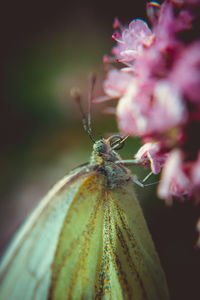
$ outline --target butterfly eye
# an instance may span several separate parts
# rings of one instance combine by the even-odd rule
[[[93,146],[93,149],[98,152],[100,153],[104,153],[106,150],[106,146],[104,142],[102,141],[104,140],[100,140],[96,142],[95,142]]]
[[[118,136],[114,136],[110,138],[110,145],[113,151],[114,150],[119,150],[123,148],[124,144],[124,139],[122,137]]]

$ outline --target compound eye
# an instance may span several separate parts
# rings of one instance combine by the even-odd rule
[[[109,143],[110,141],[110,145],[113,151],[114,150],[119,150],[123,148],[125,140],[124,142],[124,138],[123,138],[120,136],[112,136],[111,138],[110,136]]]
[[[105,143],[101,140],[98,141],[94,143],[96,144],[93,145],[93,149],[98,152],[101,153],[105,153],[106,151],[106,147]]]

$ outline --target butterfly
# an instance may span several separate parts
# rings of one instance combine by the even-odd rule
[[[138,299],[169,299],[167,284],[163,270],[141,209],[134,191],[134,178],[129,169],[125,167],[116,151],[123,143],[123,139],[115,136],[106,139],[102,139],[94,143],[90,162],[75,169],[55,185],[41,201],[16,234],[1,261],[0,270],[0,299],[4,300],[41,299]]]
[[[0,267],[0,300],[29,300],[104,299],[169,300],[169,295],[165,275],[141,209],[134,190],[134,183],[144,186],[125,166],[125,164],[116,151],[121,149],[127,139],[117,135],[95,141],[91,131],[90,107],[91,105],[89,100],[88,119],[85,116],[80,100],[80,95],[75,91],[74,96],[82,115],[83,125],[93,143],[93,151],[89,162],[75,169],[57,183],[42,200],[18,231],[1,260]],[[89,99],[92,98],[92,92],[95,80],[93,80]]]

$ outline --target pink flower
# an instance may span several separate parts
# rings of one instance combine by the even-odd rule
[[[107,73],[107,77],[105,81],[104,82],[104,89],[107,95],[111,98],[118,98],[124,95],[128,87],[128,86],[133,79],[131,75],[127,73],[122,72],[116,69],[112,69]]]
[[[200,108],[200,41],[191,44],[191,45],[185,47],[183,51],[180,54],[178,58],[175,62],[172,70],[169,76],[169,80],[171,81],[171,85],[175,85],[179,90],[184,97],[185,95],[189,101],[196,103]]]
[[[150,162],[151,169],[154,174],[158,174],[165,163],[166,160],[168,156],[168,153],[162,153],[161,150],[162,146],[158,143],[146,143],[141,147],[137,153],[136,152],[135,158],[139,164],[142,163],[140,164],[146,165],[149,160]]]
[[[178,197],[178,198],[183,200],[184,196],[191,195],[192,189],[190,179],[184,170],[183,155],[180,150],[175,150],[170,153],[170,154],[167,160],[164,168],[162,172],[161,181],[158,188],[158,194],[160,198],[165,199],[167,204],[171,204],[173,196],[174,197]]]
[[[124,95],[120,100],[117,109],[117,113],[119,124],[120,130],[126,134],[145,136],[150,136],[155,137],[156,134],[161,133],[170,129],[176,126],[183,124],[187,121],[187,112],[184,104],[177,91],[172,89],[167,82],[159,82],[152,92],[152,93],[143,87],[140,90],[136,80],[135,82],[128,86],[127,91]]]
[[[113,48],[113,53],[116,57],[118,61],[121,61],[128,64],[133,61],[140,55],[142,54],[144,47],[147,47],[151,45],[153,40],[153,35],[147,24],[143,20],[137,19],[135,19],[130,23],[128,28],[124,29],[121,33],[117,31],[114,33],[113,38],[114,39],[118,42],[117,46]]]
[[[159,15],[157,26],[155,29],[156,33],[156,36],[159,36],[159,38],[166,38],[167,40],[172,39],[170,40],[174,39],[175,42],[179,42],[177,38],[176,37],[176,33],[177,33],[183,30],[190,29],[191,29],[192,23],[194,19],[194,17],[190,10],[189,11],[186,7],[180,10],[176,10],[176,14],[175,12],[175,8],[173,3],[169,1],[164,1],[163,5],[162,5],[160,10]]]
[[[157,24],[158,19],[160,11],[160,4],[154,1],[150,2],[147,2],[146,7],[146,11],[147,15],[153,26],[156,24]]]
[[[187,111],[178,91],[172,88],[167,81],[163,81],[158,84],[155,88],[154,93],[154,106],[152,109],[152,113],[151,117],[153,120],[148,121],[153,124],[153,130],[159,132],[164,131],[179,125],[184,124],[187,120]]]
[[[175,22],[175,18],[173,10],[173,6],[170,2],[166,1],[165,1],[161,7],[159,13],[157,24],[154,25],[154,30],[156,38],[156,41],[159,45],[160,52],[166,49],[169,45],[177,41],[175,40],[174,33],[176,29]]]
[[[192,182],[195,188],[200,188],[200,150],[198,154],[197,160],[194,164],[191,172],[191,176]]]
[[[184,5],[182,4],[196,5],[200,3],[200,0],[170,0],[176,4],[179,4]]]
[[[176,149],[176,150],[171,151],[169,156],[166,161],[165,165],[162,172],[161,181],[159,185],[158,192],[159,197],[165,199],[168,204],[171,201],[173,197],[176,197],[183,200],[186,196],[190,198],[192,196],[196,197],[196,200],[199,201],[196,196],[198,196],[198,192],[200,187],[200,151],[197,158],[198,159],[190,162],[184,160],[184,153],[180,150]]]
[[[180,12],[176,19],[176,32],[181,32],[179,31],[185,30],[192,29],[192,22],[194,19],[193,13],[192,15],[191,12],[186,9],[185,9],[181,11]]]
[[[126,92],[122,98],[120,100],[117,107],[117,111],[118,123],[121,131],[125,133],[125,134],[136,135],[142,135],[147,129],[147,121],[148,121],[145,117],[145,116],[148,112],[150,95],[148,95],[145,93],[138,93],[140,92],[138,84],[136,78],[128,87]]]
[[[200,145],[197,133],[200,127],[200,40],[198,34],[197,9],[200,4],[200,0],[164,0],[163,5],[153,2],[147,2],[147,12],[152,26],[151,30],[146,23],[139,19],[133,20],[126,29],[116,20],[115,25],[118,29],[113,36],[117,43],[113,50],[116,59],[124,64],[128,73],[124,73],[124,68],[114,71],[110,71],[104,84],[104,88],[108,99],[118,96],[119,100],[116,110],[119,128],[124,134],[140,136],[144,145],[136,155],[137,162],[146,165],[150,161],[152,172],[156,174],[162,169],[162,179],[158,191],[161,198],[165,199],[168,204],[173,197],[181,199],[193,196],[197,198],[200,190]]]

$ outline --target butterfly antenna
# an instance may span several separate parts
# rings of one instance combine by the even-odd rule
[[[88,98],[88,110],[87,127],[87,131],[89,136],[91,140],[95,143],[95,140],[92,134],[91,119],[91,107],[93,96],[94,88],[96,81],[96,74],[94,73],[91,74],[90,83],[90,88]]]
[[[96,76],[94,75],[92,75],[91,80],[91,85],[88,98],[88,112],[86,117],[86,115],[83,108],[81,98],[81,94],[79,89],[78,88],[74,88],[71,90],[71,94],[77,104],[82,117],[83,128],[88,134],[93,143],[95,143],[95,140],[92,134],[91,123],[91,104],[93,95],[94,87],[96,80]]]
[[[93,142],[95,142],[95,141],[92,135],[91,118],[91,107],[93,96],[94,88],[96,81],[96,75],[97,74],[93,73],[91,75],[90,83],[91,81],[90,88],[88,98],[88,118],[87,122],[88,126],[88,133]]]
[[[85,131],[88,131],[87,124],[87,119],[84,112],[81,101],[81,96],[79,88],[72,88],[71,91],[71,95],[75,101],[78,107],[81,114],[82,118],[83,127]]]

